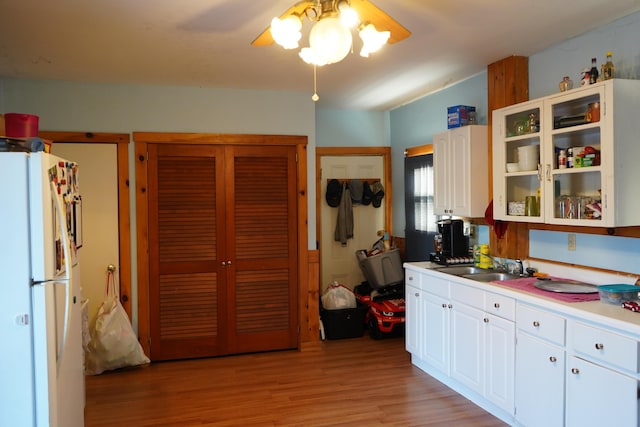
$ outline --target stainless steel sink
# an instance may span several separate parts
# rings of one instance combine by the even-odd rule
[[[473,275],[483,273],[491,273],[491,270],[483,269],[478,267],[472,266],[450,266],[446,267],[438,268],[437,271],[449,274],[461,276],[462,275]]]
[[[482,282],[487,282],[507,280],[520,278],[520,276],[502,272],[485,272],[487,273],[467,274],[462,276],[462,277]]]

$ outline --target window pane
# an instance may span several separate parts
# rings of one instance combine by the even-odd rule
[[[433,169],[430,165],[414,169],[414,213],[415,229],[418,231],[436,231],[436,218],[434,214],[433,199],[434,184],[433,183]]]

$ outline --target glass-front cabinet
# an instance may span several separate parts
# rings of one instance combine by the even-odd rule
[[[541,185],[542,179],[542,170],[540,162],[543,146],[540,118],[543,111],[543,101],[531,101],[494,111],[493,120],[493,169],[494,203],[494,219],[516,221],[543,222],[544,202]]]
[[[640,197],[637,187],[640,183],[640,81],[614,79],[496,110],[493,114],[493,166],[494,218],[499,220],[606,227],[640,225]]]

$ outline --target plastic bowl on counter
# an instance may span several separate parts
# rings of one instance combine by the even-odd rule
[[[640,286],[636,286],[628,284],[610,284],[608,285],[602,285],[598,286],[598,290],[601,301],[610,304],[619,305],[626,301],[638,301],[639,299]]]

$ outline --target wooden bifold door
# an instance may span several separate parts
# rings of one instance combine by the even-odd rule
[[[150,345],[152,360],[188,358],[292,348],[297,347],[297,245],[296,148],[291,146],[194,145],[184,144],[148,144],[148,204]]]

